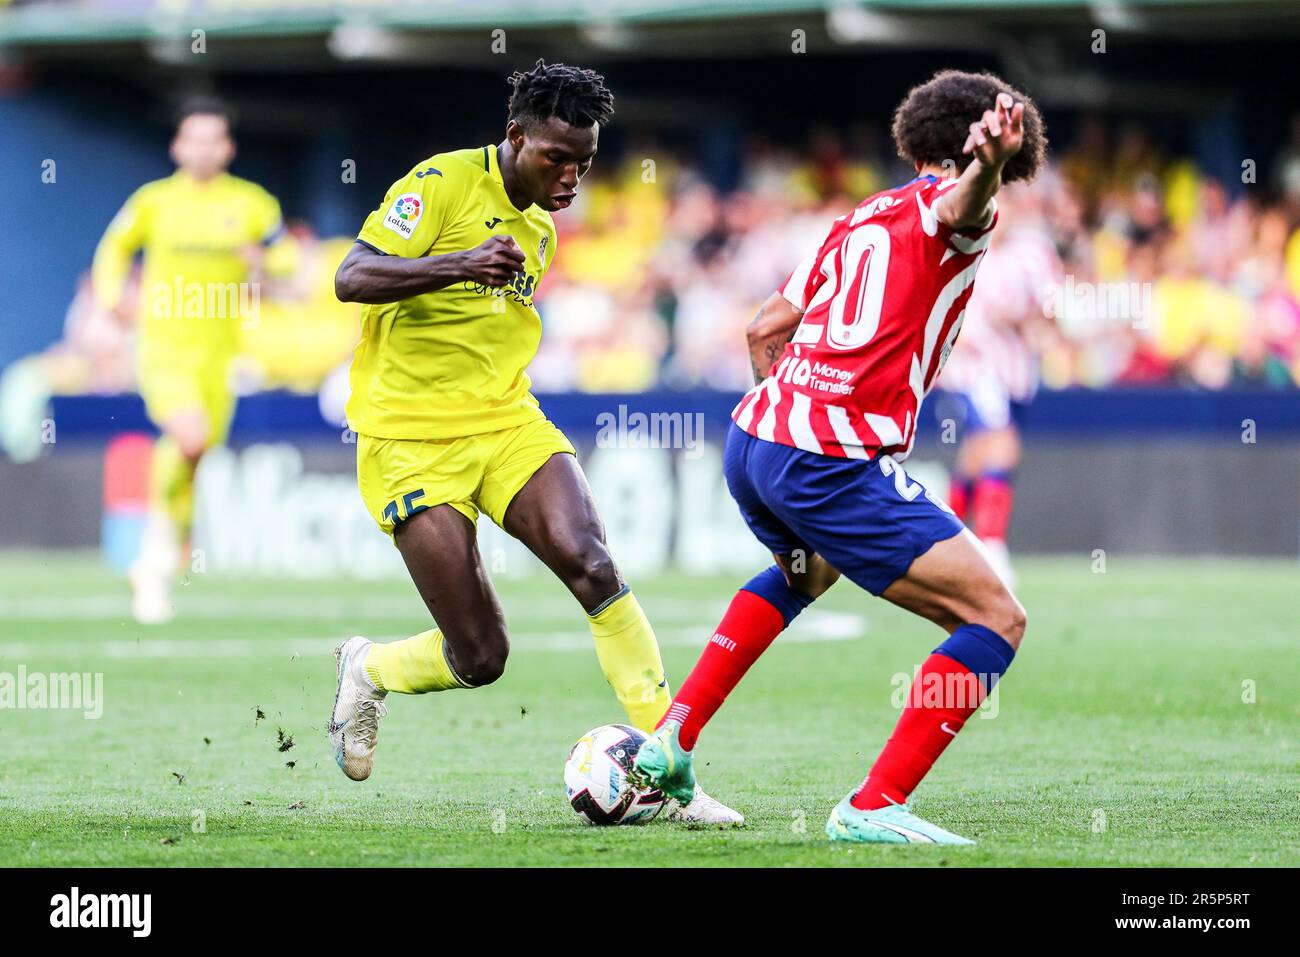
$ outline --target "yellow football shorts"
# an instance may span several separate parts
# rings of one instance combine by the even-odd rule
[[[357,437],[358,484],[366,508],[382,530],[391,536],[396,526],[420,510],[442,504],[450,504],[475,524],[481,509],[499,526],[513,497],[554,453],[576,454],[573,445],[554,424],[544,418],[510,428],[459,438],[432,440],[379,438],[363,435]]]
[[[175,415],[200,410],[207,414],[210,445],[223,444],[228,435],[237,401],[229,380],[229,361],[203,360],[184,355],[176,355],[169,359],[156,356],[139,368],[138,387],[150,419],[160,426]]]

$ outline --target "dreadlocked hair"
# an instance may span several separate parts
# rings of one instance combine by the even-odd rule
[[[613,115],[613,95],[606,86],[604,78],[594,71],[557,63],[548,64],[540,58],[530,71],[513,73],[508,79],[513,91],[508,104],[508,116],[525,127],[553,116],[574,127],[589,127],[595,124],[605,125]]]

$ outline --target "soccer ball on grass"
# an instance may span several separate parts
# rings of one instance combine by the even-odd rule
[[[607,725],[593,729],[581,737],[571,750],[563,772],[570,805],[585,822],[594,825],[623,825],[648,823],[662,810],[665,799],[661,791],[638,788],[629,777],[636,755],[647,737],[641,730],[624,725]]]

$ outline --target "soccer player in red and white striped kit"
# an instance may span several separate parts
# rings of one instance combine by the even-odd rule
[[[1061,191],[1044,188],[1045,176],[1030,184],[1019,183],[999,194],[1000,211],[1006,225],[998,230],[980,266],[979,279],[966,310],[961,333],[961,349],[956,349],[930,402],[947,441],[959,441],[946,499],[951,508],[984,544],[993,567],[1012,589],[1016,584],[1007,543],[1014,502],[1013,479],[1021,457],[1020,428],[1038,387],[1039,352],[1035,341],[1054,320],[1050,297],[1063,281],[1064,267],[1046,223],[1047,207]]]
[[[993,74],[944,71],[910,91],[894,115],[893,132],[898,152],[918,173],[913,181],[870,197],[833,223],[824,242],[798,265],[783,288],[764,304],[748,333],[757,384],[735,408],[724,455],[724,476],[747,524],[777,561],[742,587],[659,726],[639,750],[635,767],[643,780],[673,796],[694,791],[692,752],[700,731],[754,662],[798,613],[843,575],[864,589],[939,625],[949,634],[922,665],[893,733],[862,784],[833,809],[825,829],[831,840],[872,843],[971,843],[913,814],[906,802],[925,774],[1007,669],[1025,632],[1025,611],[991,566],[982,547],[945,503],[907,475],[901,464],[914,446],[919,409],[958,339],[964,309],[998,215],[994,194],[1003,182],[1032,179],[1043,163],[1046,145],[1041,118],[1030,99]]]

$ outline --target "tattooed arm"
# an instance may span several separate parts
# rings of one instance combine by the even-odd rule
[[[778,292],[773,294],[761,307],[749,325],[746,333],[753,371],[756,383],[763,381],[793,335],[802,318],[802,312],[797,309]]]

